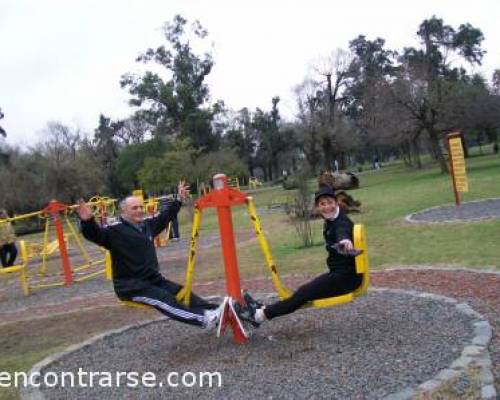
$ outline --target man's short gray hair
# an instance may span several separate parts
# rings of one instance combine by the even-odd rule
[[[130,195],[121,200],[118,205],[119,205],[120,214],[123,214],[125,211],[127,204],[128,199],[132,198],[136,198],[134,197],[136,196]]]

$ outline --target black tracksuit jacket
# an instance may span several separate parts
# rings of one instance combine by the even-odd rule
[[[166,227],[168,223],[178,212],[182,203],[174,200],[167,208],[154,217],[144,219],[142,232],[132,224],[121,218],[119,222],[103,228],[99,227],[93,218],[87,221],[81,221],[81,231],[85,238],[105,248],[111,252],[113,266],[113,281],[115,292],[119,297],[126,296],[128,292],[142,289],[163,279],[159,271],[159,266],[154,243],[154,238]]]
[[[348,238],[353,243],[353,223],[347,216],[344,211],[340,208],[338,217],[331,221],[329,220],[325,221],[323,233],[326,245],[326,249],[328,253],[327,264],[331,272],[346,274],[356,274],[355,269],[355,262],[354,257],[346,256],[340,254],[332,248],[332,245]]]

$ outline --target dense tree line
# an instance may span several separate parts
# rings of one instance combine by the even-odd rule
[[[182,178],[194,183],[205,182],[218,171],[244,179],[256,175],[267,181],[279,181],[285,169],[289,174],[305,168],[315,174],[324,169],[332,169],[336,160],[341,169],[354,168],[375,158],[400,157],[409,167],[422,168],[421,154],[430,154],[446,173],[448,168],[442,139],[448,132],[461,131],[465,142],[494,143],[494,151],[498,153],[498,131],[500,123],[500,70],[496,71],[489,84],[482,75],[470,73],[467,66],[480,65],[484,55],[482,31],[467,23],[455,28],[435,17],[422,21],[417,32],[421,46],[387,50],[384,38],[369,39],[361,35],[350,41],[347,50],[337,49],[330,55],[314,62],[311,71],[295,89],[298,111],[294,121],[283,121],[279,111],[280,97],[274,97],[264,108],[229,110],[222,100],[212,101],[206,79],[215,63],[210,53],[196,54],[193,47],[202,48],[209,33],[198,22],[190,23],[179,15],[164,25],[165,44],[155,49],[150,48],[138,56],[137,62],[146,64],[148,70],[141,75],[123,73],[119,83],[130,95],[131,116],[122,120],[113,120],[102,114],[92,135],[56,122],[49,122],[39,143],[23,151],[2,144],[0,162],[0,204],[19,212],[40,208],[53,198],[68,202],[97,193],[120,196],[140,186],[152,193],[162,193]],[[0,135],[5,136],[5,132],[0,126]]]

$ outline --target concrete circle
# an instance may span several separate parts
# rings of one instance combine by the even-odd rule
[[[495,219],[500,218],[500,199],[496,198],[494,199],[486,199],[464,203],[457,206],[455,204],[451,205],[443,205],[431,208],[411,214],[405,218],[407,221],[413,223],[437,223],[456,222],[479,221],[489,219]]]

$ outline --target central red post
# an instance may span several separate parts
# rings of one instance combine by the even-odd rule
[[[218,216],[221,243],[224,262],[227,294],[241,305],[243,302],[241,294],[240,279],[236,251],[236,247],[232,219],[231,207],[235,205],[240,205],[245,204],[246,200],[245,194],[239,191],[229,187],[227,177],[223,174],[218,174],[213,177],[214,189],[196,202],[199,209],[208,208],[216,208]],[[248,340],[238,327],[237,329],[237,322],[230,318],[229,320],[236,343],[244,343]]]
[[[234,238],[234,233],[232,221],[232,214],[229,206],[217,206],[221,242],[225,268],[227,294],[234,299],[241,303],[242,303],[239,271],[238,266],[236,252],[236,246]]]
[[[51,200],[48,204],[43,211],[48,214],[50,214],[53,219],[56,231],[61,259],[61,264],[64,277],[64,281],[66,286],[72,285],[73,281],[73,277],[68,254],[64,237],[63,229],[60,217],[60,213],[64,211],[68,208],[66,205],[55,200]]]

